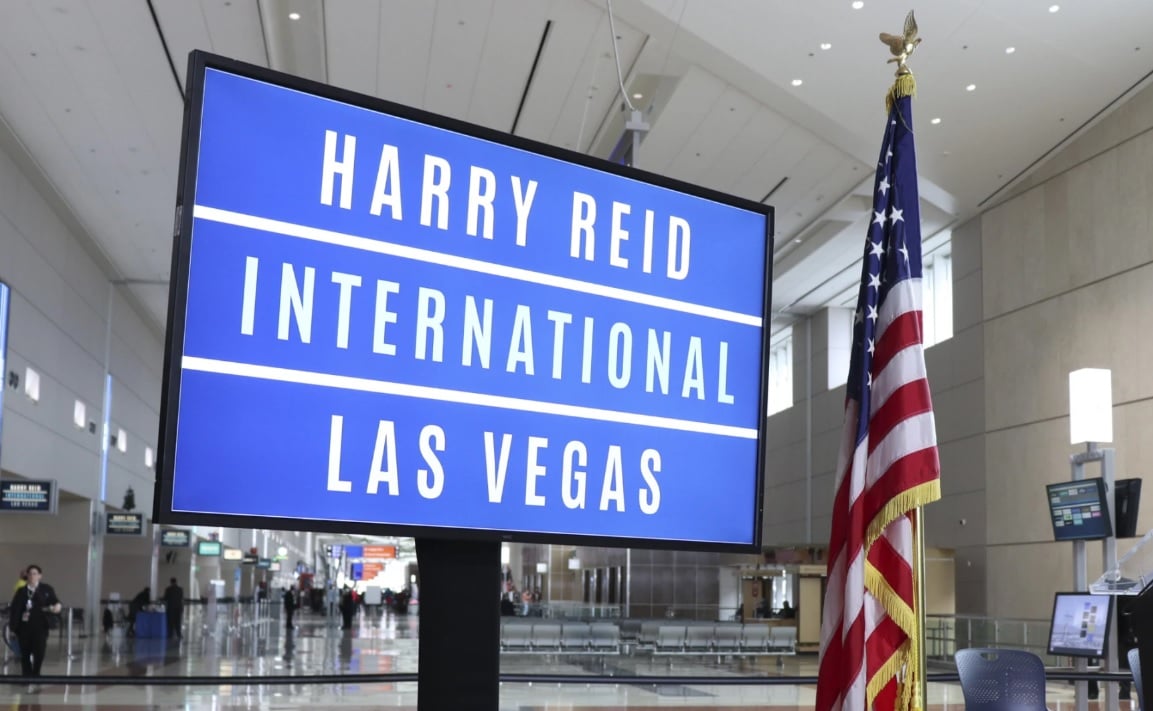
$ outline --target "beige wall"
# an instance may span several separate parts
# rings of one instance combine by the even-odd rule
[[[1005,618],[1048,618],[1053,592],[1073,586],[1071,545],[1053,543],[1042,491],[1044,484],[1069,478],[1068,456],[1078,450],[1068,444],[1068,372],[1083,367],[1112,368],[1117,477],[1141,477],[1153,467],[1153,243],[1153,88],[1146,88],[1040,167],[1034,176],[953,232],[954,337],[925,351],[935,408],[942,469],[942,500],[926,509],[928,545],[952,550],[955,611]],[[819,314],[794,324],[794,407],[769,419],[764,544],[827,542],[844,389],[824,389],[828,344],[823,336],[825,315]],[[1089,545],[1089,577],[1101,573],[1101,546]],[[1138,532],[1153,529],[1153,503],[1142,507]],[[1121,541],[1120,554],[1135,541]]]
[[[1069,478],[1068,456],[1078,449],[1068,444],[1068,372],[1083,367],[1112,368],[1117,476],[1142,476],[1153,463],[1153,440],[1147,435],[1153,422],[1153,371],[1149,366],[1153,349],[1153,131],[1153,90],[1147,89],[1053,159],[1017,194],[982,215],[986,278],[984,291],[987,452],[988,613],[1000,617],[1047,617],[1054,591],[1072,587],[1071,545],[1054,543],[1040,492],[1044,484]],[[1089,579],[1101,574],[1100,545],[1089,545]],[[1143,506],[1138,531],[1153,528],[1153,506]],[[1133,541],[1121,541],[1119,551],[1124,554]],[[1011,581],[1029,579],[1028,586],[1014,586]]]

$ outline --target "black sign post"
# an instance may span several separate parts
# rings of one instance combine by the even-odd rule
[[[492,541],[450,541],[417,537],[416,546],[420,578],[421,629],[419,639],[418,693],[417,706],[419,711],[446,709],[499,709],[499,672],[500,616],[499,607],[489,595],[459,595],[460,590],[496,590],[500,583],[500,543]]]

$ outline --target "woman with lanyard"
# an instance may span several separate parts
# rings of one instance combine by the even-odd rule
[[[9,625],[19,640],[22,676],[39,676],[45,653],[50,627],[47,614],[60,614],[62,606],[52,587],[41,582],[42,572],[38,565],[30,565],[27,569],[27,584],[15,593],[11,604]]]

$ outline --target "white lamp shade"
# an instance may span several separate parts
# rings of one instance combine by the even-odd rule
[[[1091,442],[1096,443],[1112,443],[1113,437],[1111,379],[1111,371],[1107,369],[1097,369],[1087,368],[1071,372],[1069,377],[1070,397],[1070,440],[1072,444]]]

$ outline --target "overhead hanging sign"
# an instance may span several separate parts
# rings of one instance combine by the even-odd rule
[[[35,481],[31,480],[0,480],[0,512],[47,513],[52,514],[57,512],[58,492],[56,482],[52,480]]]
[[[772,225],[772,208],[566,151],[206,54],[192,54],[167,348],[159,515],[164,522],[288,529],[732,549],[759,547]]]
[[[127,513],[114,513],[110,512],[106,514],[106,527],[105,532],[109,535],[123,535],[138,536],[143,535],[144,529],[144,514],[131,512]]]
[[[185,530],[168,529],[161,532],[161,546],[168,547],[190,547],[191,535],[189,531]]]

